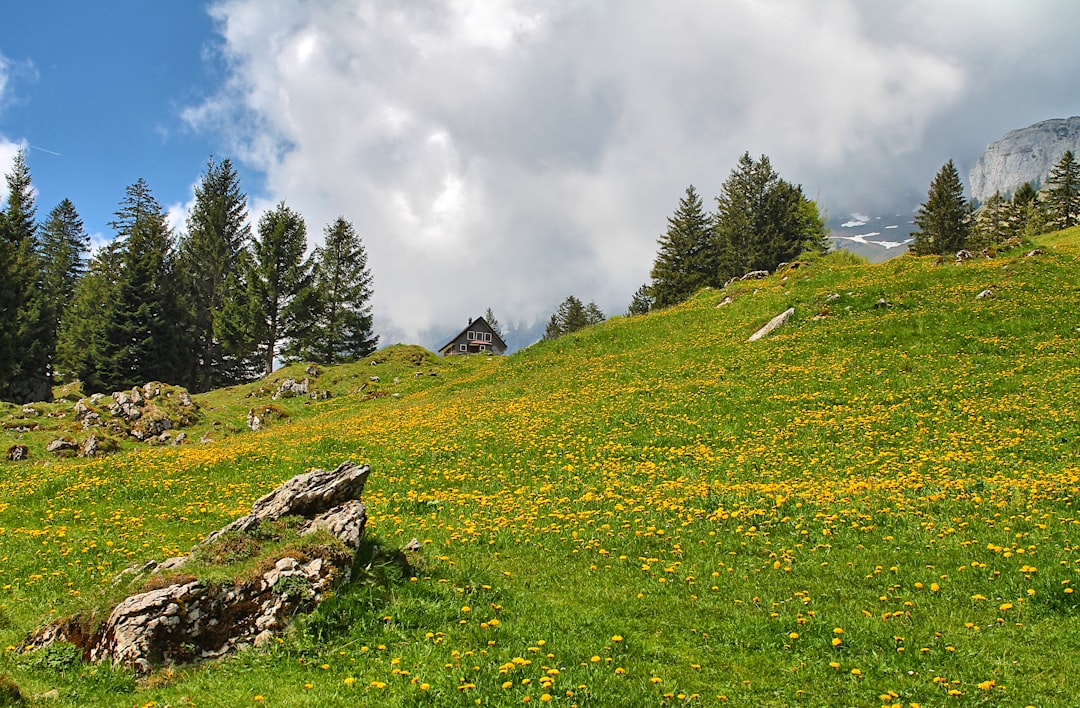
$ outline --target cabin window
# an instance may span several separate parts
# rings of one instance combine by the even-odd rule
[[[482,351],[486,351],[487,349],[487,345],[483,344],[479,345],[479,350]]]
[[[477,333],[471,330],[467,332],[467,339],[471,341],[475,340],[477,338],[476,334]]]
[[[487,333],[483,333],[483,337],[484,341],[491,342],[492,340],[492,335],[493,334],[485,332]]]
[[[459,345],[459,351],[462,352],[467,352],[468,350],[468,345],[464,343],[463,343]]]

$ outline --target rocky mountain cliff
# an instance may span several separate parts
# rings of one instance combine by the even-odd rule
[[[999,140],[990,143],[969,174],[972,196],[983,203],[997,192],[1007,195],[1012,193],[1026,182],[1031,181],[1037,188],[1045,183],[1047,175],[1068,149],[1080,155],[1080,116],[1064,119],[1052,119],[1040,122],[1025,128],[1011,131]]]

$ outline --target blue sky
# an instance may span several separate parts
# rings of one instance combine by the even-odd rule
[[[0,169],[6,172],[16,146],[26,145],[42,218],[62,198],[71,198],[91,232],[108,239],[108,223],[127,186],[142,176],[181,228],[192,189],[210,153],[234,160],[254,218],[282,198],[307,219],[310,244],[339,214],[352,222],[365,242],[375,283],[374,312],[383,342],[408,341],[435,347],[489,307],[508,325],[542,324],[569,293],[617,315],[648,276],[658,239],[686,186],[693,182],[709,207],[743,151],[768,155],[783,178],[799,183],[834,219],[852,213],[895,214],[918,205],[936,171],[951,157],[964,175],[988,143],[1035,121],[1080,114],[1080,3],[1051,0],[911,0],[898,4],[851,0],[679,0],[585,3],[569,0],[167,0],[78,1],[6,2],[0,26]]]
[[[6,58],[8,78],[0,106],[0,137],[29,144],[26,154],[38,193],[39,217],[65,198],[73,200],[89,232],[112,237],[107,225],[127,186],[142,176],[165,206],[184,200],[210,152],[225,152],[216,135],[196,132],[181,119],[182,108],[205,99],[225,76],[211,19],[199,2],[88,1],[8,3],[0,30],[0,53]]]

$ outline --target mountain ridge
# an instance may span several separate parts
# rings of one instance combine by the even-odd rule
[[[1008,197],[1026,182],[1032,182],[1037,189],[1042,186],[1051,170],[1068,149],[1080,155],[1080,115],[1068,118],[1058,118],[1041,121],[1026,127],[1010,131],[1001,138],[990,143],[969,173],[969,180],[973,198],[984,203],[997,192]]]

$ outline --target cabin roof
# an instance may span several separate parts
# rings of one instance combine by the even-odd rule
[[[439,351],[443,351],[449,346],[464,336],[471,330],[475,331],[478,323],[483,322],[486,330],[491,332],[494,340],[490,342],[475,340],[466,340],[471,343],[478,344],[494,344],[498,342],[504,350],[508,347],[499,334],[483,317],[478,317],[471,320],[467,326],[443,345]]]

